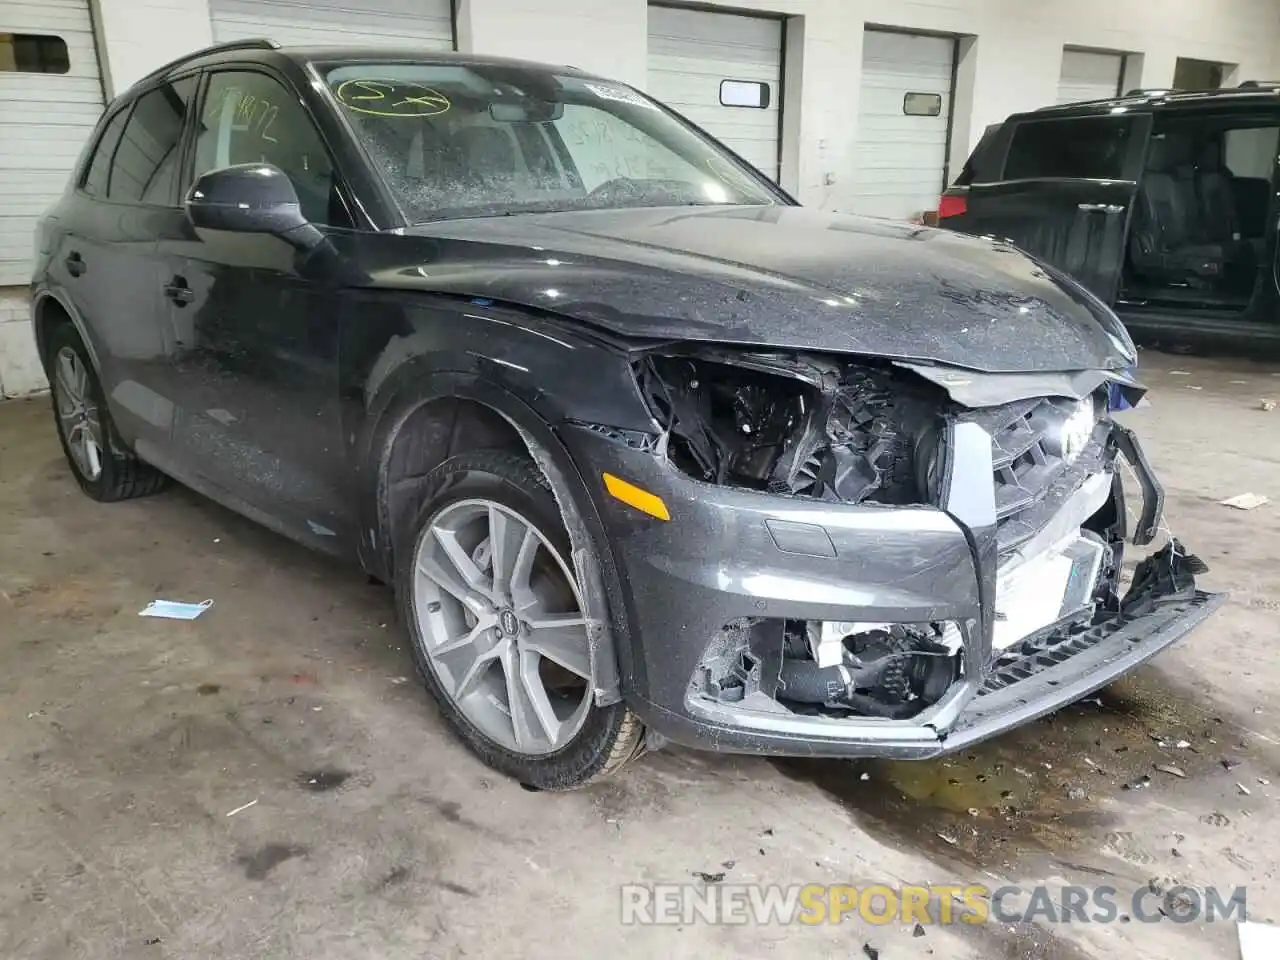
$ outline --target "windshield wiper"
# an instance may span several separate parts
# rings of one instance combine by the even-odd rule
[[[726,207],[739,206],[743,204],[696,200],[656,200],[652,202],[638,202],[607,204],[567,204],[563,202],[551,202],[536,204],[525,204],[518,207],[486,208],[469,208],[461,210],[436,211],[431,215],[415,220],[416,223],[432,223],[456,220],[501,218],[550,213],[590,212],[595,211],[697,207]]]

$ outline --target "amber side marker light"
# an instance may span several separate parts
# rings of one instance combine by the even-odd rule
[[[637,510],[664,521],[670,521],[670,515],[666,505],[661,498],[630,483],[608,472],[602,474],[607,492],[613,497]]]

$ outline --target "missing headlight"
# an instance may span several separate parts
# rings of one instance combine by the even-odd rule
[[[928,499],[927,489],[917,478],[922,445],[937,445],[936,425],[947,402],[936,388],[900,371],[863,364],[849,364],[812,356],[704,351],[688,356],[647,355],[637,366],[637,379],[655,418],[668,435],[667,453],[679,468],[702,481],[838,502],[918,503]]]
[[[717,361],[691,358],[650,356],[639,365],[638,375],[641,389],[656,420],[670,435],[669,454],[682,470],[706,482],[766,487],[788,438],[809,418],[821,391],[799,380]]]

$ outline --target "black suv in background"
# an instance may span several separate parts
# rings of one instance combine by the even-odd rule
[[[1009,239],[1028,252],[1076,278],[1116,311],[1137,339],[1150,343],[1207,347],[1280,347],[1280,301],[1276,242],[1277,150],[1280,136],[1280,84],[1250,82],[1237,89],[1191,92],[1139,91],[1122,98],[1058,106],[1018,115],[988,129],[955,183],[940,199],[939,226],[968,233]]]

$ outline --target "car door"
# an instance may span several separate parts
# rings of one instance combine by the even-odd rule
[[[1227,144],[1227,158],[1237,182],[1236,191],[1237,203],[1242,211],[1261,220],[1262,238],[1258,245],[1261,249],[1259,260],[1264,273],[1268,273],[1257,286],[1254,298],[1247,312],[1248,319],[1272,325],[1280,325],[1280,149],[1273,149],[1268,179],[1269,190],[1264,204],[1261,190],[1240,189],[1240,182],[1245,179],[1235,173],[1239,166],[1236,159],[1237,151],[1229,133]],[[1280,109],[1271,108],[1267,113],[1274,126],[1280,127]],[[1267,173],[1264,167],[1256,171],[1260,174]],[[1242,196],[1247,190],[1250,196]],[[1263,137],[1267,134],[1256,134]]]
[[[307,257],[274,236],[195,229],[187,220],[159,239],[174,347],[169,359],[177,393],[177,446],[182,466],[268,523],[323,548],[342,551],[353,530],[339,417],[335,286],[323,272],[307,269]],[[297,190],[304,214],[321,229],[349,225],[330,156],[301,98],[281,78],[261,68],[245,66],[209,70],[201,90],[185,184],[212,169],[248,162],[271,162],[287,174]]]
[[[166,82],[126,103],[103,127],[81,184],[76,187],[53,262],[62,286],[83,321],[99,366],[98,371],[113,419],[126,441],[148,459],[164,450],[170,442],[173,413],[172,395],[164,380],[164,357],[169,348],[167,310],[162,296],[163,272],[155,240],[169,222],[182,216],[176,200],[181,135],[186,112],[195,95],[195,78],[187,77]]]
[[[1118,115],[1016,120],[1007,125],[1003,169],[997,177],[948,194],[964,212],[940,220],[940,226],[973,234],[1010,240],[1022,249],[1073,276],[1105,302],[1115,302],[1123,267],[1130,216],[1137,193],[1151,120],[1148,114]]]
[[[1276,214],[1280,199],[1280,151],[1272,170],[1272,203],[1271,210],[1275,217],[1274,228],[1269,223],[1264,242],[1267,252],[1264,257],[1265,261],[1271,264],[1272,270],[1270,283],[1264,283],[1262,288],[1265,293],[1254,300],[1253,311],[1256,318],[1274,324],[1280,324],[1280,214]]]

